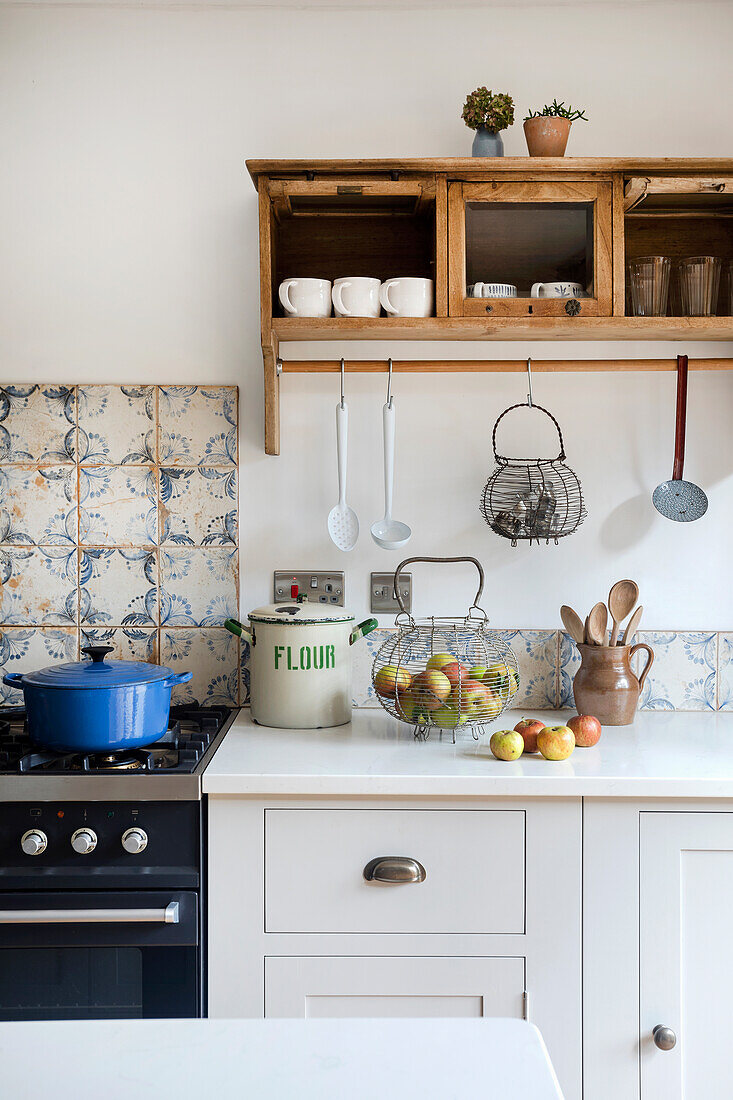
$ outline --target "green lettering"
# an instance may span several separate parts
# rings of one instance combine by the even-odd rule
[[[284,647],[275,645],[274,650],[274,655],[275,669],[277,670],[279,667],[280,657],[283,652],[284,654]]]
[[[313,668],[319,670],[324,667],[324,646],[313,647]]]
[[[311,666],[311,654],[310,647],[304,645],[300,650],[300,668],[303,670],[309,670]]]
[[[289,645],[287,648],[287,664],[288,670],[293,670],[294,667],[292,663],[292,653],[291,648]]]
[[[329,645],[325,647],[326,649],[326,668],[335,667],[335,649],[334,645]]]

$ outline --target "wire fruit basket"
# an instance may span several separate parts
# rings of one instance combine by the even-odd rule
[[[456,732],[467,731],[477,740],[487,724],[496,720],[508,706],[518,691],[519,678],[516,658],[510,646],[489,626],[486,613],[479,605],[484,585],[484,574],[481,564],[473,557],[412,557],[401,562],[394,574],[394,588],[400,610],[395,622],[398,629],[376,652],[372,669],[372,682],[379,702],[392,717],[413,726],[416,738],[425,740],[433,729],[452,733],[452,743],[456,742]],[[416,620],[406,612],[400,593],[399,576],[405,567],[414,562],[439,563],[469,562],[476,566],[480,580],[474,601],[463,618],[433,617]]]
[[[510,540],[514,547],[519,540],[554,542],[573,533],[586,517],[582,489],[577,475],[566,465],[563,436],[558,422],[547,409],[532,402],[530,397],[529,401],[511,406],[498,417],[492,433],[492,444],[496,466],[485,486],[479,510],[495,534]],[[555,459],[515,459],[498,454],[496,441],[498,425],[507,414],[519,408],[530,408],[544,413],[554,423],[559,439],[559,453]]]

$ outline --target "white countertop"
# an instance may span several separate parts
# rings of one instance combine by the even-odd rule
[[[549,762],[534,754],[513,762],[499,762],[490,753],[488,742],[493,729],[513,727],[524,713],[508,712],[476,743],[465,735],[453,746],[447,734],[442,742],[433,733],[427,742],[414,741],[412,728],[375,709],[356,709],[351,724],[322,730],[283,730],[253,724],[248,709],[242,709],[204,774],[203,791],[210,795],[329,797],[564,797],[582,796],[648,798],[660,797],[733,798],[733,712],[639,712],[632,727],[605,727],[599,744],[590,750],[577,748],[566,762]],[[551,725],[564,720],[571,712],[525,712]]]
[[[372,1019],[368,1020],[164,1020],[0,1023],[0,1076],[3,1096],[13,1100],[84,1100],[98,1096],[110,1100],[204,1100],[211,1095],[219,1100],[345,1100],[407,1100],[452,1100],[477,1095],[477,1082],[486,1081],[486,1094],[508,1100],[563,1100],[540,1033],[531,1024],[517,1020]]]

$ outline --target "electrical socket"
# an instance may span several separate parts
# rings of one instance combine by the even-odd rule
[[[335,606],[344,606],[345,582],[344,572],[340,571],[321,572],[317,571],[298,571],[292,572],[274,571],[274,603],[292,602],[291,589],[292,585],[297,585],[299,595],[305,594],[310,602],[331,604]]]
[[[370,584],[370,594],[371,612],[375,614],[398,614],[401,610],[394,592],[394,573],[371,573]],[[412,573],[401,572],[399,579],[399,588],[405,610],[411,613],[412,601]]]

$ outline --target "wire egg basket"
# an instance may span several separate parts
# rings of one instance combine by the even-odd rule
[[[486,612],[479,606],[484,584],[484,574],[480,563],[473,557],[415,557],[404,560],[394,572],[394,590],[401,610],[396,619],[397,630],[378,650],[373,661],[372,682],[379,702],[391,716],[414,727],[415,737],[424,741],[433,730],[452,734],[452,743],[456,742],[456,734],[465,731],[478,739],[487,724],[496,720],[510,704],[519,687],[518,665],[512,649],[497,632],[490,629]],[[400,572],[413,562],[468,562],[475,565],[479,573],[480,583],[473,603],[463,618],[433,617],[417,620],[405,611],[399,587]]]
[[[498,417],[492,433],[492,443],[496,467],[486,483],[479,508],[487,523],[496,534],[511,541],[513,547],[520,541],[555,543],[576,531],[587,515],[579,478],[565,462],[564,440],[558,422],[547,409],[532,402],[531,395],[528,401],[511,406]],[[554,424],[559,440],[559,453],[555,459],[515,459],[498,454],[496,441],[498,425],[507,414],[519,408],[530,408],[545,414]]]

